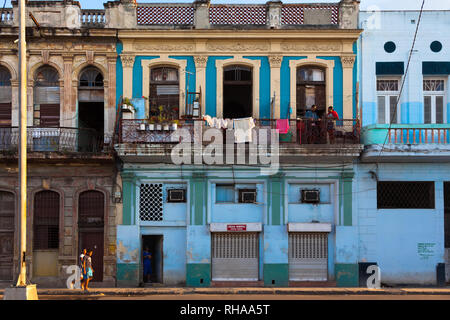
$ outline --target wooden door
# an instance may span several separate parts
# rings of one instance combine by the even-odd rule
[[[14,224],[15,202],[13,193],[5,192],[0,192],[0,280],[13,280],[13,269],[14,239]]]
[[[81,253],[82,249],[85,248],[89,250],[93,250],[92,261],[92,266],[94,270],[94,273],[92,281],[99,282],[103,281],[103,270],[104,242],[104,237],[103,230],[92,230],[80,232],[80,248],[79,253]]]

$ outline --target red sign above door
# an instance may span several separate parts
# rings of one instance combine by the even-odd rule
[[[245,231],[247,230],[247,226],[244,224],[229,224],[231,225],[227,225],[227,231]]]

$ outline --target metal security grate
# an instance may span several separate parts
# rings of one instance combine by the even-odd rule
[[[327,258],[328,247],[327,246],[327,241],[328,233],[291,233],[289,236],[289,258],[294,259],[323,259]]]
[[[33,248],[36,250],[58,249],[59,245],[59,208],[60,202],[58,193],[51,191],[42,191],[37,193],[36,193],[34,201],[34,219],[33,224],[34,228],[33,241]]]
[[[382,182],[378,182],[377,187],[377,205],[378,209],[435,209],[435,199],[434,182],[414,182],[384,181]]]
[[[140,205],[139,209],[141,221],[163,221],[163,195],[162,184],[141,184],[140,189]]]
[[[233,259],[252,259],[257,258],[258,254],[258,237],[257,233],[215,233],[213,237],[212,250],[212,258]]]
[[[96,191],[86,191],[81,193],[79,197],[79,220],[78,222],[80,227],[103,227],[104,223],[104,196],[102,192]]]

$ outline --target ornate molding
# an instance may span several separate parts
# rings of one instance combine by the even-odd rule
[[[194,56],[194,59],[196,68],[206,68],[207,63],[208,59],[208,56],[203,56],[203,55],[201,56]]]
[[[343,68],[353,68],[355,60],[355,55],[345,55],[340,57]]]
[[[195,47],[193,43],[170,44],[159,43],[135,43],[133,47],[135,51],[155,51],[159,52],[164,51],[193,51]]]
[[[281,68],[281,66],[283,58],[281,55],[269,55],[269,59],[270,67],[273,68]]]
[[[288,51],[311,52],[326,52],[341,51],[342,49],[342,45],[337,43],[322,43],[324,44],[316,43],[303,43],[283,42],[281,45],[281,49],[284,51]]]
[[[124,68],[132,68],[134,64],[135,56],[133,55],[121,55],[121,60]]]
[[[89,50],[87,51],[86,52],[86,60],[87,60],[89,64],[93,64],[94,60],[94,51]]]
[[[217,51],[235,52],[246,51],[267,51],[271,48],[268,42],[249,43],[247,42],[214,42],[208,41],[206,45],[207,50],[216,52]]]

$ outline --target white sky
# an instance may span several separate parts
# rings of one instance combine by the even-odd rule
[[[419,10],[423,0],[361,0],[361,10],[365,10],[371,6],[376,5],[382,10]],[[450,10],[450,0],[425,0],[425,10]],[[211,0],[211,3],[215,4],[219,3],[238,4],[246,3],[249,4],[266,3],[268,0]],[[79,0],[83,9],[94,8],[103,8],[103,3],[108,0]],[[284,0],[283,3],[329,3],[340,2],[335,0]],[[174,0],[170,1],[158,0],[138,0],[138,3],[178,3],[185,2],[192,3],[194,0]],[[11,7],[10,0],[6,0],[6,7]],[[3,7],[4,0],[0,0],[0,6]]]

